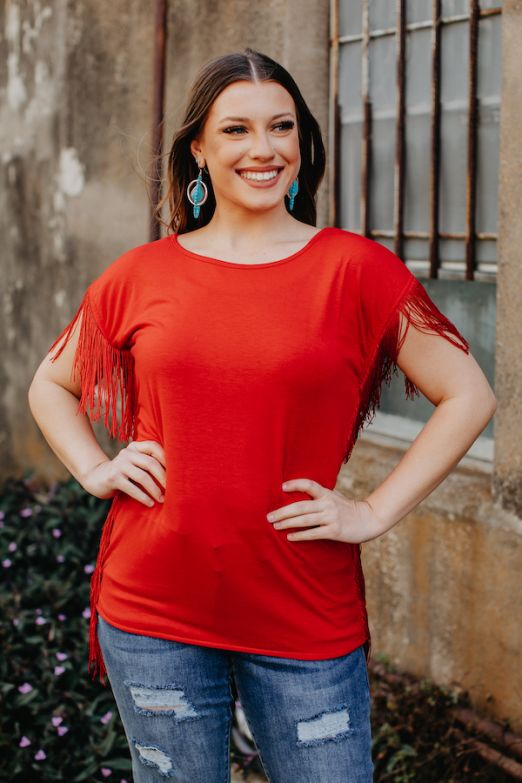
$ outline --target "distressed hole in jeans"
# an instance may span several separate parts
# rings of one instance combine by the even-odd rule
[[[133,699],[135,711],[140,714],[152,715],[160,713],[164,715],[175,715],[181,719],[199,716],[192,705],[188,702],[182,689],[170,686],[147,686],[142,684],[126,681],[125,683],[129,688]]]
[[[333,711],[320,713],[308,720],[298,721],[297,728],[298,745],[308,745],[321,744],[331,740],[338,741],[343,739],[352,733],[349,714],[346,704],[341,707]]]
[[[166,776],[170,776],[174,775],[172,762],[170,758],[166,753],[155,746],[143,745],[133,738],[133,743],[138,753],[140,761],[145,765],[153,767],[159,770],[160,774]]]

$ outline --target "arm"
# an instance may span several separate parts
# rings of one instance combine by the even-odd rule
[[[376,535],[380,535],[392,527],[438,486],[457,464],[493,416],[496,408],[495,396],[483,372],[471,354],[466,354],[439,336],[422,332],[410,325],[397,359],[398,366],[436,407],[429,420],[396,466],[381,484],[364,499],[379,522]]]
[[[274,510],[266,516],[278,531],[301,526],[304,530],[287,534],[288,540],[300,542],[323,538],[352,543],[362,543],[375,539],[389,530],[430,493],[449,474],[493,416],[496,404],[492,389],[475,359],[439,335],[420,331],[410,323],[397,356],[397,364],[411,381],[437,408],[415,440],[396,466],[381,484],[361,502],[348,498],[338,491],[326,488],[310,478],[290,479],[283,484],[283,491],[304,491],[314,499],[297,501]],[[401,314],[401,330],[406,325]]]
[[[91,423],[87,415],[78,411],[82,388],[81,370],[73,373],[74,358],[77,351],[82,319],[86,314],[80,312],[73,328],[62,342],[60,351],[51,359],[52,350],[47,354],[37,369],[28,391],[28,400],[31,413],[52,450],[69,471],[88,492],[100,498],[111,498],[119,488],[146,505],[153,505],[149,496],[133,482],[138,481],[158,501],[161,494],[149,471],[165,486],[164,455],[160,445],[151,441],[133,442],[111,461],[97,442]]]

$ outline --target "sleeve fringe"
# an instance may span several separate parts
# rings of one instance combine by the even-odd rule
[[[362,428],[373,420],[376,410],[380,407],[382,387],[383,383],[390,384],[393,376],[398,374],[397,358],[405,339],[410,324],[422,332],[440,335],[467,354],[471,351],[469,344],[451,321],[438,309],[419,280],[415,277],[402,295],[385,327],[374,353],[367,375],[361,385],[360,403],[355,419],[346,453],[343,461],[347,463]],[[405,390],[405,398],[414,399],[420,392],[411,379],[404,374]],[[400,334],[401,314],[406,318],[406,326]]]
[[[77,412],[88,413],[92,421],[100,419],[102,408],[104,412],[103,422],[111,437],[124,441],[135,439],[135,405],[134,360],[129,350],[116,348],[109,342],[100,329],[94,315],[87,291],[73,319],[61,333],[50,347],[49,352],[53,351],[63,338],[61,345],[51,358],[52,362],[58,358],[67,344],[81,315],[80,331],[72,368],[72,376],[78,373],[81,386],[81,395]],[[118,420],[118,404],[120,404],[120,416]]]

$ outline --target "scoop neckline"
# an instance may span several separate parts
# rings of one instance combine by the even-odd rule
[[[178,250],[190,257],[197,260],[230,268],[249,269],[256,269],[282,265],[294,259],[310,248],[323,234],[332,227],[327,226],[320,229],[308,240],[304,246],[290,255],[283,258],[272,261],[264,262],[254,262],[250,263],[244,262],[234,262],[216,258],[193,252],[182,246],[178,240],[178,233],[170,234],[171,238]]]

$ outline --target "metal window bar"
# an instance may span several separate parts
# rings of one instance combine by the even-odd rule
[[[330,120],[330,155],[329,166],[330,180],[329,223],[339,226],[340,158],[342,152],[340,144],[341,119],[338,89],[339,44],[361,42],[362,72],[362,125],[360,233],[371,238],[391,238],[394,242],[394,252],[402,258],[404,239],[427,239],[429,243],[429,278],[438,278],[440,266],[439,240],[465,240],[465,280],[475,280],[476,241],[497,239],[497,233],[476,231],[477,179],[476,175],[478,118],[477,73],[480,18],[501,14],[502,6],[480,9],[478,0],[469,0],[469,13],[442,17],[440,0],[433,0],[432,20],[407,24],[405,0],[397,0],[396,26],[369,31],[369,0],[362,0],[362,30],[360,34],[339,35],[339,0],[330,0]],[[439,230],[440,152],[441,97],[440,89],[441,26],[461,22],[469,22],[468,111],[466,194],[466,232],[443,232]],[[406,42],[406,33],[423,29],[432,29],[432,90],[431,113],[430,188],[430,231],[404,231],[403,225],[406,146],[405,142]],[[390,35],[397,36],[396,70],[397,76],[397,93],[396,140],[394,175],[394,231],[370,228],[369,213],[371,182],[371,141],[372,107],[369,95],[369,45],[371,40]],[[488,264],[485,272],[494,272],[495,264]]]

